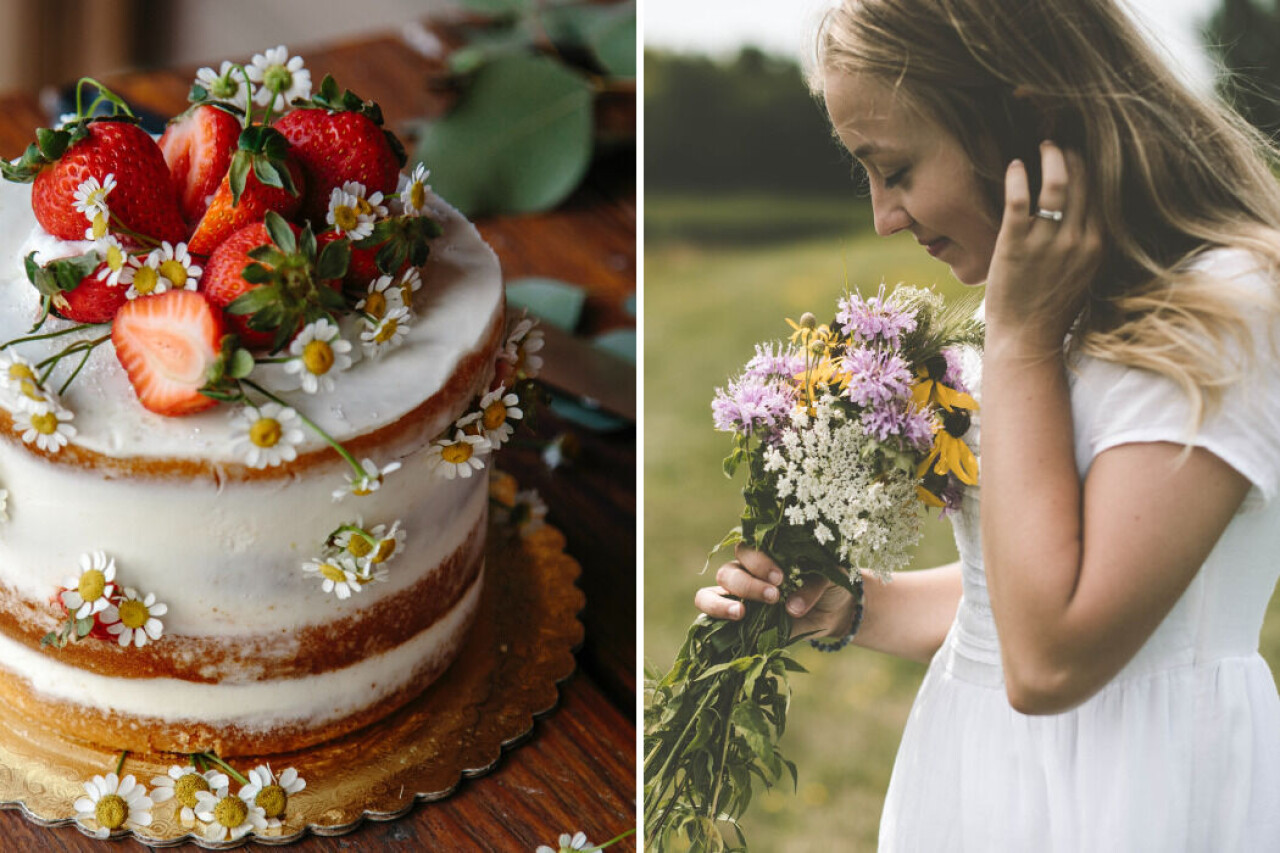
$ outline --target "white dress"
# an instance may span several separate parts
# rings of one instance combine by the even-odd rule
[[[954,525],[963,568],[963,595],[954,624],[928,670],[906,726],[889,787],[880,829],[880,851],[911,853],[1027,851],[1033,853],[1280,851],[1280,703],[1272,673],[1257,651],[1260,628],[1280,570],[1280,501],[1274,500],[1280,480],[1280,364],[1262,339],[1256,366],[1247,381],[1233,388],[1193,439],[1251,480],[1249,496],[1179,601],[1131,661],[1100,692],[1072,711],[1050,716],[1025,716],[1011,709],[1005,694],[998,640],[988,600],[980,543],[978,489],[971,490]],[[1070,382],[1077,464],[1082,478],[1099,452],[1126,443],[1186,440],[1188,411],[1184,396],[1172,383],[1149,372],[1083,358]],[[1267,287],[1245,253],[1219,250],[1201,262],[1215,273],[1256,288]]]

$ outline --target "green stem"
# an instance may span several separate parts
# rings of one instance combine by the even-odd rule
[[[100,324],[81,324],[54,332],[17,338],[0,345],[0,351],[13,345],[58,337],[80,331]]]
[[[76,368],[62,385],[57,392],[59,395],[63,395],[84,367],[96,346],[111,337],[108,335],[97,340],[90,346],[84,348],[84,354]]]
[[[599,845],[588,848],[588,851],[601,851],[619,841],[635,833],[636,829],[632,828]]]
[[[293,409],[301,421],[317,434],[339,454],[357,473],[360,478],[367,478],[369,475],[351,453],[301,412]],[[259,385],[247,379],[240,379],[241,382],[281,406],[292,408],[288,403]]]
[[[134,117],[134,114],[125,101],[105,87],[101,82],[89,77],[83,77],[77,82],[76,93],[76,105],[78,117],[83,118],[87,116],[82,107],[82,94],[83,86],[87,83],[91,84],[97,88],[99,94],[91,106],[89,115],[104,99],[113,104],[130,117]]]
[[[115,768],[115,774],[119,776],[123,768],[126,758],[129,754],[128,750],[123,750]]]
[[[215,753],[209,752],[200,754],[206,761],[210,761],[222,768],[234,779],[238,782],[245,785],[249,784],[249,780],[220,758]]]
[[[149,244],[153,247],[159,247],[161,242],[155,238],[148,235],[137,232],[124,223],[117,217],[109,212],[109,222],[115,223],[117,230],[131,237],[145,245]]]

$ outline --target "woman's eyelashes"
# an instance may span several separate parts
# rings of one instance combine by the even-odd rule
[[[901,184],[905,178],[909,170],[906,166],[888,174],[884,177],[883,182],[885,187],[891,189]]]

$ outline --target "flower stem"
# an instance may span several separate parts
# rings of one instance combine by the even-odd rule
[[[588,848],[588,851],[600,851],[635,833],[636,829],[632,828],[601,844]]]
[[[117,763],[115,770],[115,773],[118,777],[123,768],[126,759],[129,753],[129,750],[123,750]]]
[[[231,777],[240,783],[245,785],[249,784],[249,780],[220,758],[215,753],[209,752],[199,754],[204,760],[210,761],[224,769]]]
[[[369,475],[350,452],[327,433],[302,413],[294,409],[299,418],[337,452],[356,472],[359,477],[363,478]],[[288,403],[259,385],[247,379],[240,379],[241,382],[276,403],[287,408],[292,408]]]
[[[58,337],[77,332],[100,324],[86,324],[78,325],[54,332],[27,336],[13,339],[0,345],[0,351],[13,345]]]

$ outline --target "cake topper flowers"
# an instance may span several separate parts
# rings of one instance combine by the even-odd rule
[[[161,638],[164,627],[159,617],[167,614],[167,605],[158,602],[153,593],[141,594],[132,588],[122,587],[118,581],[115,559],[100,550],[84,553],[79,559],[79,572],[65,580],[53,600],[64,615],[63,623],[58,630],[50,632],[42,638],[41,645],[62,648],[69,642],[82,640],[88,637],[117,643],[121,647],[142,647]]]

